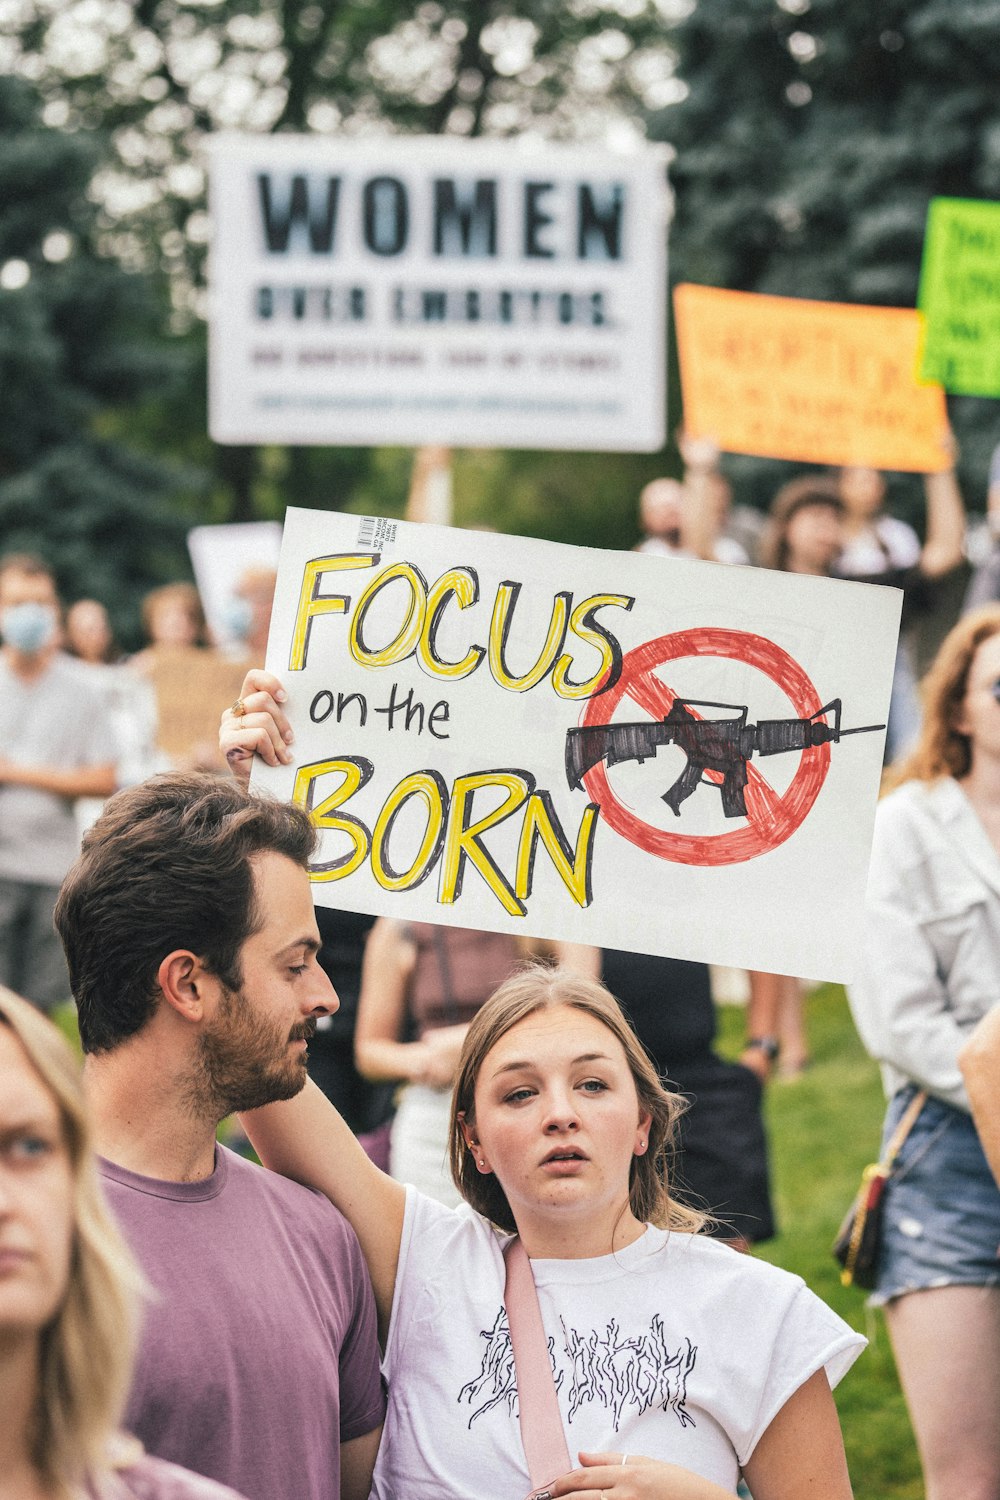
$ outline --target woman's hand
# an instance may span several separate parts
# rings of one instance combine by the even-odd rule
[[[220,726],[219,747],[234,775],[243,782],[249,780],[254,754],[258,755],[271,767],[291,763],[293,755],[289,747],[294,739],[293,731],[281,706],[288,698],[279,680],[263,670],[253,669],[246,674],[239,697],[234,704],[223,712]]]
[[[544,1500],[545,1495],[554,1500],[732,1500],[730,1491],[682,1467],[639,1455],[581,1452],[579,1456],[581,1467],[559,1478],[542,1491],[536,1491],[531,1500]]]

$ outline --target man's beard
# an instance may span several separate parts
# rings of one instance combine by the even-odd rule
[[[290,1099],[300,1092],[308,1079],[305,1050],[288,1051],[290,1041],[309,1040],[316,1031],[316,1020],[309,1017],[287,1030],[257,1013],[245,992],[225,990],[215,1021],[203,1030],[199,1040],[195,1075],[192,1079],[191,1096],[199,1113],[207,1108],[218,1120],[238,1111],[251,1110],[279,1100]]]

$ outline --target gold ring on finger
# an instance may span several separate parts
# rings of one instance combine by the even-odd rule
[[[234,717],[241,718],[246,714],[247,710],[243,699],[239,696],[231,707],[230,712]]]

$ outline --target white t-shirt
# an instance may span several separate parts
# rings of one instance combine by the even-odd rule
[[[627,1452],[674,1462],[735,1492],[740,1467],[785,1401],[823,1365],[832,1385],[846,1372],[866,1342],[807,1289],[801,1279],[704,1237],[649,1228],[639,1240],[616,1255],[580,1260],[532,1261],[571,1459],[581,1450]],[[503,1303],[505,1239],[469,1207],[451,1211],[408,1188],[400,1260],[384,1366],[389,1385],[389,1411],[373,1484],[373,1500],[466,1500],[473,1494],[495,1500],[519,1500],[531,1489],[517,1419],[515,1376]]]

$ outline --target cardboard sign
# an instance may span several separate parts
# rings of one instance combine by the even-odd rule
[[[920,281],[919,306],[925,318],[925,336],[920,372],[925,379],[939,381],[949,392],[990,397],[1000,396],[1000,202],[936,198],[930,203]]]
[[[209,431],[222,443],[414,444],[652,451],[663,445],[665,424],[665,257],[667,206],[664,156],[652,147],[628,155],[541,143],[394,136],[375,139],[260,135],[218,138],[211,150],[211,199],[214,227],[211,274]]]
[[[609,552],[427,525],[291,509],[287,515],[267,663],[285,686],[295,735],[295,763],[272,771],[258,763],[254,783],[309,808],[322,833],[312,872],[316,901],[355,910],[832,979],[849,977],[864,893],[900,609],[897,590],[640,554]]]
[[[916,383],[920,320],[915,310],[848,305],[737,292],[686,284],[675,288],[675,310],[686,430],[694,437],[712,437],[723,450],[811,463],[928,472],[949,468],[947,416],[943,393],[938,387]]]

